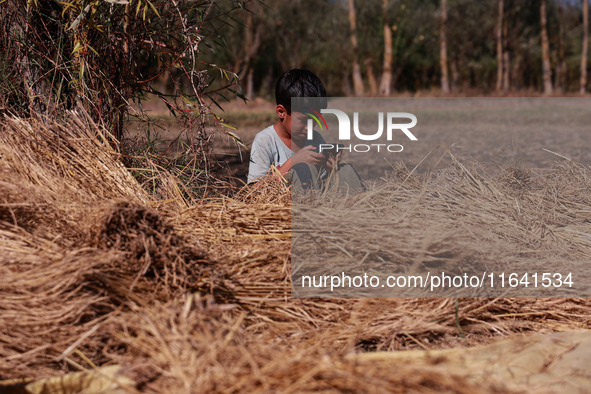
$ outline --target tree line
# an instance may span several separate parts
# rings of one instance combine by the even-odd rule
[[[214,62],[225,65],[239,75],[244,93],[248,97],[272,92],[272,84],[283,70],[296,67],[310,68],[324,80],[330,95],[387,95],[404,91],[439,90],[444,94],[454,93],[505,94],[512,92],[541,92],[545,94],[584,93],[588,90],[588,0],[309,0],[278,0],[251,4],[250,12],[240,15],[238,24],[224,33],[226,45],[211,57]]]

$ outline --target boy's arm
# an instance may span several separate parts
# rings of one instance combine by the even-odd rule
[[[277,167],[277,168],[282,176],[285,176],[292,166],[292,159],[290,158],[282,165]]]
[[[251,149],[248,178],[246,179],[249,183],[257,180],[268,173],[272,163],[272,156],[269,151],[268,146],[269,145],[263,136],[257,135],[254,140]]]

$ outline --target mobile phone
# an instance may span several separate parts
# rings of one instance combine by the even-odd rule
[[[322,149],[322,153],[327,157],[325,158],[334,157],[338,154],[338,153],[344,146],[343,144],[329,144],[333,146],[330,148],[324,148]]]

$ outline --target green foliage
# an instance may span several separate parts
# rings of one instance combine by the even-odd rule
[[[245,9],[247,3],[234,0],[71,0],[5,0],[0,7],[2,35],[0,50],[7,55],[1,62],[10,69],[11,86],[0,85],[2,96],[8,96],[8,105],[12,111],[23,115],[32,112],[54,117],[64,110],[82,106],[98,120],[121,137],[124,118],[129,109],[130,100],[141,97],[146,92],[157,94],[177,114],[204,118],[219,92],[236,83],[237,75],[203,60],[203,52],[213,51],[223,27],[231,23],[234,14]],[[163,74],[168,74],[173,86],[171,93],[156,91],[155,84]],[[211,74],[220,75],[224,82],[211,89]]]

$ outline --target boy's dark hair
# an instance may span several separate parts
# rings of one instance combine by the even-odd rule
[[[285,72],[279,79],[276,85],[275,91],[276,103],[284,106],[289,114],[291,114],[291,101],[292,97],[299,97],[320,98],[312,100],[315,104],[310,107],[322,108],[326,108],[326,91],[320,79],[315,74],[308,70],[304,69],[293,69]]]

